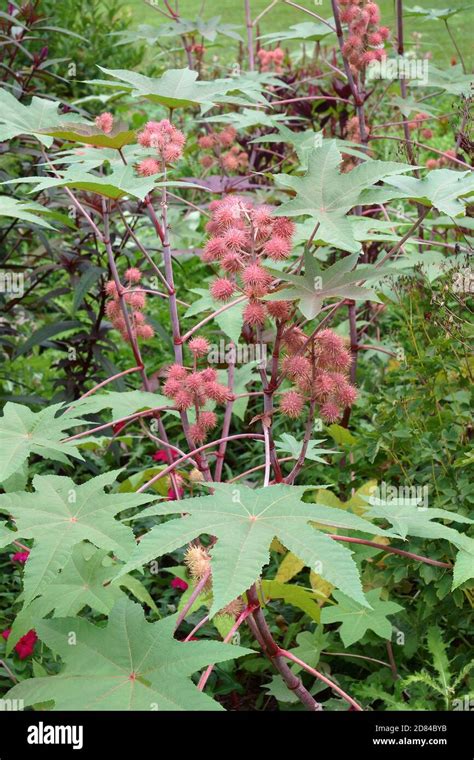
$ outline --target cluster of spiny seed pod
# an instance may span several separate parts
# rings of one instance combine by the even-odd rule
[[[260,62],[260,70],[263,72],[273,71],[277,74],[283,73],[283,68],[284,52],[282,48],[278,47],[273,50],[266,50],[262,48],[259,49],[257,54]]]
[[[316,402],[322,419],[328,423],[336,422],[341,416],[345,408],[352,406],[357,397],[356,388],[350,383],[348,373],[353,359],[343,338],[330,329],[324,329],[315,335],[314,341],[309,341],[305,333],[298,327],[291,326],[283,333],[282,340],[286,352],[281,364],[282,373],[294,384],[294,388],[285,392],[280,396],[279,403],[281,411],[290,418],[298,418],[311,401]]]
[[[340,8],[340,17],[342,22],[348,24],[348,35],[343,46],[343,52],[349,62],[354,73],[356,73],[374,61],[381,61],[386,55],[384,48],[384,42],[391,36],[388,27],[380,26],[380,9],[376,2],[361,0],[338,0]]]
[[[145,340],[153,339],[154,333],[152,326],[146,323],[143,311],[146,305],[146,294],[141,288],[132,288],[139,283],[141,279],[141,273],[137,268],[131,267],[125,273],[125,278],[127,285],[123,293],[123,297],[125,301],[131,308],[130,319],[132,334]],[[125,319],[120,302],[120,295],[115,282],[112,280],[106,284],[105,289],[109,299],[106,305],[106,313],[113,325],[121,334],[124,340],[130,341],[130,337]]]
[[[138,142],[142,147],[156,149],[156,156],[151,156],[144,159],[140,162],[137,168],[138,173],[143,176],[150,176],[156,174],[161,171],[164,164],[178,160],[182,155],[183,149],[185,142],[185,137],[183,133],[171,124],[169,120],[164,119],[158,122],[154,121],[148,121],[143,129],[137,136]]]
[[[208,575],[208,579],[203,588],[204,591],[212,591],[211,557],[207,549],[201,545],[192,543],[187,548],[184,558],[184,562],[188,570],[190,576],[194,583],[198,583]],[[236,598],[217,613],[220,615],[228,615],[232,617],[237,618],[245,608],[245,606],[241,597]]]
[[[200,164],[206,169],[216,166],[220,166],[224,170],[229,172],[242,170],[248,167],[248,154],[235,142],[237,133],[233,127],[229,125],[220,131],[214,131],[202,136],[198,140],[198,144],[201,149],[211,152],[200,157]]]
[[[188,342],[188,347],[194,357],[193,368],[189,369],[179,364],[173,364],[166,370],[166,380],[163,386],[163,394],[173,400],[173,404],[180,411],[185,411],[194,407],[196,414],[196,421],[189,427],[189,433],[193,441],[197,445],[204,443],[208,435],[217,425],[217,416],[213,411],[204,409],[207,402],[213,402],[219,404],[225,404],[231,397],[231,393],[228,387],[218,382],[217,370],[208,366],[201,370],[197,368],[198,359],[203,357],[210,351],[210,345],[204,337],[195,337]]]
[[[229,196],[221,200],[210,203],[211,218],[206,227],[211,236],[204,248],[203,261],[217,263],[224,274],[211,283],[211,295],[218,301],[226,302],[235,294],[247,296],[248,302],[244,310],[244,323],[251,326],[263,326],[267,316],[286,321],[290,312],[290,303],[282,301],[263,301],[264,297],[270,292],[273,277],[263,266],[266,259],[278,261],[288,258],[291,254],[294,225],[291,220],[285,217],[273,217],[271,207],[264,205],[254,205],[249,201],[238,196]]]

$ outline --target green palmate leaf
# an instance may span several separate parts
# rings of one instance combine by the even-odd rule
[[[465,74],[461,64],[440,69],[430,62],[428,69],[428,80],[423,86],[428,87],[439,88],[452,95],[468,97],[472,96],[473,79],[472,74]]]
[[[353,207],[363,202],[361,195],[362,191],[374,185],[379,181],[389,176],[411,171],[413,167],[399,163],[368,160],[360,164],[348,173],[342,174],[339,170],[342,159],[341,154],[334,141],[327,141],[309,155],[307,173],[302,177],[283,174],[276,176],[276,181],[281,187],[294,191],[295,197],[277,209],[276,214],[286,216],[311,216],[315,223],[319,222],[318,238],[327,243],[351,252],[358,250],[360,246],[354,237],[352,227],[346,215]]]
[[[72,120],[81,122],[77,114],[59,114],[58,110],[60,106],[59,102],[41,98],[33,97],[29,106],[20,103],[7,89],[0,89],[0,142],[22,135],[34,135],[43,144],[48,147],[53,143],[52,137],[42,134],[43,129],[59,123],[66,123]]]
[[[34,539],[34,545],[25,567],[24,578],[24,600],[27,605],[54,581],[58,572],[64,568],[70,556],[71,548],[86,539],[99,548],[113,552],[122,559],[128,559],[135,546],[133,531],[114,518],[117,513],[151,502],[156,495],[132,494],[108,494],[103,489],[113,483],[120,471],[112,471],[89,480],[86,484],[76,485],[70,478],[48,475],[33,478],[34,492],[11,493],[0,495],[0,512],[7,514],[15,521],[18,537]]]
[[[456,530],[441,523],[432,521],[439,519],[454,522],[469,524],[474,524],[474,520],[446,510],[420,507],[417,500],[397,500],[386,502],[370,497],[371,509],[365,512],[366,516],[386,519],[403,538],[408,535],[425,538],[445,539],[451,543],[459,549],[458,557],[459,567],[455,567],[453,579],[453,589],[461,583],[474,577],[474,539],[460,533]]]
[[[294,459],[298,459],[302,446],[302,442],[297,440],[294,436],[284,433],[279,440],[275,441],[276,446],[279,453],[287,454],[291,455]],[[327,464],[327,460],[323,459],[321,455],[326,454],[334,454],[341,453],[336,450],[329,450],[318,448],[319,444],[324,442],[327,439],[321,439],[319,440],[310,440],[305,455],[305,459],[318,462],[323,464]]]
[[[147,177],[140,177],[131,165],[123,166],[113,166],[111,174],[105,175],[92,174],[87,167],[80,164],[69,167],[61,176],[51,177],[33,177],[17,179],[10,181],[16,183],[31,183],[36,186],[29,192],[36,192],[53,187],[65,187],[93,192],[115,200],[128,194],[141,200],[154,188],[158,175]],[[186,187],[191,187],[190,183],[186,183]],[[155,186],[161,186],[158,182]]]
[[[212,484],[214,495],[192,498],[178,504],[169,502],[144,511],[142,516],[176,514],[186,511],[186,516],[156,526],[142,539],[134,554],[121,572],[125,573],[186,544],[202,534],[214,535],[219,539],[212,551],[213,585],[214,602],[211,611],[211,616],[248,589],[259,576],[263,568],[269,561],[269,549],[275,536],[291,551],[324,578],[361,603],[366,604],[357,570],[350,551],[308,523],[312,521],[319,525],[352,529],[373,534],[375,529],[370,523],[352,514],[317,504],[307,504],[300,501],[307,488],[279,484],[269,488],[253,489],[243,486]]]
[[[14,403],[9,402],[5,405],[3,415],[0,419],[0,484],[21,468],[31,453],[36,454],[42,457],[65,463],[69,462],[68,456],[72,456],[82,460],[82,456],[77,450],[75,444],[62,442],[65,430],[83,423],[72,417],[55,417],[62,404],[53,405],[37,413],[31,411],[28,407]]]
[[[349,598],[344,594],[338,591],[333,592],[333,597],[339,602],[337,606],[325,607],[321,612],[321,623],[326,624],[342,622],[339,633],[345,646],[349,646],[362,638],[368,630],[374,631],[377,635],[389,640],[391,639],[392,629],[391,623],[387,620],[387,616],[403,610],[401,606],[392,602],[380,601],[380,595],[382,589],[373,589],[365,594],[373,609],[368,609]]]
[[[424,8],[420,6],[408,7],[404,8],[404,16],[409,17],[413,16],[424,17],[425,20],[437,21],[438,20],[446,20],[455,15],[469,8],[467,5],[463,7],[453,8],[450,7],[441,9],[433,8]]]
[[[121,149],[126,145],[136,142],[135,130],[129,130],[125,122],[119,121],[114,121],[112,130],[106,134],[94,124],[69,122],[64,123],[60,123],[51,127],[49,126],[41,131],[42,133],[58,139],[70,142],[77,142],[103,148]]]
[[[373,265],[369,265],[356,267],[359,253],[344,257],[328,268],[323,270],[316,259],[310,251],[306,250],[304,254],[305,271],[303,275],[296,275],[274,272],[282,280],[292,286],[277,291],[266,297],[266,300],[298,300],[301,311],[307,319],[312,319],[319,314],[325,301],[332,299],[370,300],[379,301],[378,297],[373,291],[356,284],[369,279],[380,279],[393,270],[388,268],[378,269]]]
[[[206,20],[198,17],[196,20],[187,19],[180,17],[179,21],[171,23],[164,23],[156,26],[144,25],[139,25],[136,31],[127,31],[115,33],[120,39],[122,44],[139,40],[144,40],[152,46],[162,37],[175,37],[178,35],[197,33],[202,37],[209,42],[214,42],[219,34],[239,41],[243,41],[241,35],[235,31],[240,26],[233,24],[221,23],[221,16],[216,16]]]
[[[59,675],[25,680],[10,690],[9,697],[23,699],[26,706],[53,700],[55,710],[141,710],[145,711],[188,710],[221,710],[221,706],[196,688],[190,678],[192,674],[206,666],[240,657],[253,651],[240,647],[211,641],[193,642],[180,642],[174,639],[175,615],[154,623],[147,623],[141,607],[124,598],[116,604],[112,611],[106,628],[96,626],[81,618],[70,618],[43,620],[37,626],[38,637],[65,661],[65,668]],[[75,646],[70,645],[70,632],[76,633]]]
[[[271,44],[282,41],[299,40],[320,41],[334,32],[328,24],[309,22],[302,22],[291,26],[287,29],[278,32],[262,35],[258,38],[267,44]]]
[[[319,662],[321,653],[329,643],[329,636],[323,632],[323,626],[317,626],[314,632],[307,631],[303,631],[296,636],[297,646],[290,650],[292,653],[311,667],[316,668]],[[293,663],[292,668],[293,672],[300,672],[302,667]]]
[[[4,525],[0,523],[0,549],[10,545],[16,538],[16,533],[8,528]]]
[[[167,71],[159,78],[151,78],[133,71],[107,69],[99,66],[100,70],[117,80],[117,83],[100,81],[101,85],[115,86],[119,85],[121,89],[127,88],[134,97],[143,97],[152,102],[157,103],[172,109],[200,105],[203,112],[212,107],[215,103],[223,102],[227,93],[237,89],[238,85],[235,79],[216,79],[212,81],[198,81],[198,73],[187,68],[183,69],[171,69]]]
[[[172,405],[172,402],[167,398],[159,394],[136,390],[137,391],[109,392],[96,394],[74,402],[72,410],[76,415],[82,415],[95,414],[105,409],[111,409],[112,419],[120,419],[128,416],[138,411],[149,409],[155,409]]]
[[[117,600],[124,596],[121,586],[128,588],[139,601],[144,601],[157,611],[153,601],[140,581],[130,576],[124,576],[115,584],[110,582],[116,571],[116,567],[105,551],[97,549],[85,542],[75,546],[66,565],[47,588],[42,596],[35,599],[17,615],[11,629],[11,634],[7,643],[7,653],[11,651],[20,637],[36,626],[38,621],[53,611],[53,617],[75,616],[86,606],[104,615],[108,616]],[[16,601],[22,601],[22,595]]]
[[[18,219],[36,224],[39,226],[51,229],[55,229],[46,221],[37,215],[45,212],[46,215],[49,211],[39,204],[29,200],[23,201],[15,199],[10,196],[0,195],[0,216]]]
[[[397,196],[416,200],[426,205],[431,205],[439,211],[450,216],[458,217],[465,214],[465,202],[461,199],[474,194],[474,177],[471,171],[460,172],[447,169],[431,170],[422,180],[411,177],[400,177],[385,180],[385,185],[389,185],[400,191]]]
[[[474,545],[471,552],[466,551],[461,549],[457,555],[453,571],[453,584],[452,588],[455,589],[463,583],[474,578]]]

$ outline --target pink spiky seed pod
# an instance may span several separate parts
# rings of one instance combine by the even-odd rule
[[[282,367],[284,374],[293,379],[301,378],[307,376],[311,371],[311,362],[305,357],[301,355],[290,355],[285,357],[282,363]]]
[[[360,59],[362,64],[365,66],[369,65],[371,62],[377,60],[377,51],[373,50],[366,50],[362,55]]]
[[[253,326],[263,326],[265,322],[265,318],[266,314],[264,305],[257,301],[250,301],[245,308],[243,314],[243,321],[247,324]]]
[[[282,413],[292,419],[296,419],[301,416],[304,405],[304,398],[298,391],[290,390],[282,394],[279,401],[279,407]]]
[[[138,336],[145,340],[149,340],[153,338],[155,333],[153,327],[147,323],[142,325],[137,325],[136,330]]]
[[[368,2],[365,7],[365,11],[367,12],[369,19],[369,24],[377,25],[380,21],[380,11],[379,7],[376,3],[372,2]]]
[[[203,426],[199,422],[190,425],[189,430],[189,434],[195,445],[199,446],[205,442],[207,437],[207,432]]]
[[[225,302],[229,300],[233,294],[235,290],[235,284],[226,278],[217,278],[212,284],[210,290],[211,296],[216,300]]]
[[[278,261],[288,258],[291,252],[291,242],[286,238],[275,235],[263,245],[263,253],[273,260]]]
[[[231,147],[236,138],[237,134],[236,129],[229,125],[219,133],[217,135],[217,139],[222,147]]]
[[[201,411],[199,415],[199,423],[206,431],[214,429],[217,425],[218,419],[216,414],[212,411]]]
[[[110,112],[105,112],[95,118],[95,123],[98,129],[99,129],[105,134],[110,134],[113,128],[113,116]]]
[[[210,345],[206,338],[197,336],[197,337],[191,339],[188,344],[188,349],[192,352],[194,356],[199,357],[206,355],[209,351]]]
[[[251,219],[254,226],[257,229],[271,225],[273,221],[272,214],[272,210],[270,206],[264,204],[255,207],[251,210],[250,215]]]
[[[141,291],[133,291],[125,294],[125,301],[131,305],[133,309],[135,309],[139,311],[144,309],[146,302],[146,294]]]
[[[428,168],[430,170],[437,169],[438,167],[438,163],[437,159],[435,159],[431,158],[426,161],[426,168]]]
[[[341,416],[341,409],[335,402],[331,401],[326,401],[320,408],[321,417],[325,422],[330,423],[335,423]]]
[[[247,285],[268,287],[272,280],[272,276],[257,263],[250,263],[242,272],[242,280]]]
[[[118,292],[117,287],[115,281],[111,280],[106,283],[105,288],[104,288],[107,295],[113,298],[118,299]]]
[[[341,11],[340,16],[341,22],[346,23],[350,23],[356,19],[359,15],[359,9],[354,6],[348,6]]]
[[[376,59],[379,61],[383,61],[387,56],[387,55],[386,51],[382,48],[377,48],[379,49],[375,50],[376,55]]]
[[[202,136],[198,138],[198,144],[200,148],[205,149],[212,149],[215,143],[216,139],[214,133],[210,133],[210,134]]]
[[[203,261],[207,262],[211,262],[216,261],[220,259],[227,254],[228,250],[222,237],[214,237],[207,241],[202,256]]]
[[[176,161],[180,159],[183,151],[182,146],[178,143],[174,142],[170,142],[162,148],[161,152],[164,160],[167,163]]]
[[[163,394],[169,398],[174,398],[179,391],[182,390],[182,381],[177,380],[172,378],[168,378],[163,386]]]
[[[328,328],[318,332],[315,337],[318,344],[325,350],[330,353],[335,353],[344,350],[345,346],[344,339],[332,330]]]
[[[168,367],[167,372],[167,378],[175,380],[182,381],[186,379],[188,374],[185,368],[179,364],[173,364]]]
[[[318,374],[315,380],[314,387],[315,392],[317,397],[323,397],[327,396],[335,390],[336,384],[335,379],[328,373],[323,371]]]
[[[125,279],[130,283],[134,284],[140,282],[142,277],[141,273],[139,269],[135,267],[131,267],[126,270],[125,275]]]
[[[107,302],[105,309],[106,314],[112,321],[119,315],[121,310],[120,304],[117,300],[112,300]]]
[[[194,394],[198,393],[203,393],[203,386],[204,388],[203,380],[201,374],[197,372],[193,372],[188,375],[185,383],[185,387],[189,392]]]
[[[174,395],[174,403],[176,407],[179,411],[184,411],[191,407],[193,402],[193,397],[187,390],[181,389]]]
[[[137,167],[137,173],[141,176],[146,177],[154,175],[160,172],[160,163],[155,159],[151,157],[146,158],[139,163]]]
[[[204,156],[200,157],[199,161],[201,165],[204,169],[208,169],[212,167],[215,163],[215,159],[213,156],[209,155],[202,155]]]
[[[431,139],[433,136],[433,131],[430,129],[426,128],[421,131],[421,134],[424,139]]]
[[[282,301],[267,301],[266,304],[267,313],[273,318],[284,322],[288,320],[290,315],[291,309],[291,302],[280,300]]]
[[[368,40],[369,44],[375,47],[378,47],[383,44],[383,38],[379,31],[375,31],[368,35]]]
[[[345,56],[350,56],[354,53],[359,53],[362,48],[362,39],[358,36],[352,35],[344,42],[342,51]]]
[[[352,406],[355,402],[357,398],[357,389],[348,382],[346,381],[337,386],[335,392],[335,398],[337,402],[343,407],[348,407]]]
[[[236,171],[239,167],[239,161],[238,157],[229,151],[221,156],[221,164],[224,169],[229,172]]]
[[[287,217],[276,217],[273,221],[273,232],[276,236],[290,240],[293,236],[295,231],[295,225],[293,221]]]
[[[230,251],[226,254],[221,261],[221,266],[224,271],[230,274],[235,274],[239,272],[243,267],[243,263],[238,253]]]
[[[384,26],[382,26],[378,28],[378,32],[384,41],[388,40],[390,36],[391,33],[389,28]]]
[[[205,369],[200,372],[202,378],[205,383],[213,383],[217,381],[217,372],[214,368],[208,367],[205,368]]]
[[[307,341],[307,336],[300,327],[291,326],[285,330],[282,336],[282,343],[286,346],[288,353],[296,353],[300,351]]]
[[[217,382],[209,382],[211,383],[206,383],[205,390],[208,397],[218,403],[225,403],[230,397],[230,392],[228,387],[221,384]]]
[[[135,323],[140,325],[145,324],[145,316],[142,312],[138,311],[134,311],[133,314],[133,319]]]
[[[235,227],[231,227],[223,233],[222,238],[227,248],[234,251],[237,251],[244,247],[248,241],[248,235],[246,231]]]

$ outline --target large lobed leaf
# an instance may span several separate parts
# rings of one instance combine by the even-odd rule
[[[203,534],[218,536],[218,540],[212,551],[213,601],[211,616],[248,589],[259,577],[263,568],[269,561],[269,548],[275,536],[291,551],[327,580],[363,605],[367,605],[362,589],[357,567],[349,550],[309,524],[311,522],[334,528],[346,528],[373,534],[375,529],[369,522],[353,514],[321,505],[303,503],[301,499],[307,488],[280,484],[268,488],[252,489],[247,487],[213,483],[214,495],[191,498],[177,504],[169,502],[144,511],[143,515],[157,514],[163,515],[187,513],[184,517],[158,525],[143,537],[134,553],[122,570],[126,573],[162,555],[173,551]]]
[[[33,478],[34,492],[19,492],[0,495],[0,511],[14,520],[17,528],[16,538],[34,539],[34,545],[25,567],[23,597],[27,605],[56,579],[58,572],[66,566],[74,546],[85,540],[104,550],[111,551],[124,560],[128,559],[135,546],[133,531],[114,518],[117,513],[152,501],[156,495],[105,493],[104,488],[112,484],[120,471],[111,471],[91,479],[83,485],[76,485],[70,478],[50,475]]]
[[[222,710],[220,705],[197,689],[190,678],[192,674],[208,665],[226,661],[251,653],[249,649],[212,641],[194,642],[180,642],[172,638],[177,617],[171,616],[154,623],[146,623],[141,606],[123,598],[113,608],[106,628],[96,626],[81,618],[69,618],[45,620],[38,623],[37,630],[39,638],[66,662],[64,670],[59,675],[25,680],[8,691],[8,698],[23,699],[26,706],[53,700],[55,710],[132,710],[155,711],[184,710]],[[75,634],[76,644],[71,646],[71,632]]]

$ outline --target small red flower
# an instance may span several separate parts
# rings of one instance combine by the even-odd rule
[[[171,582],[171,587],[179,590],[184,591],[188,588],[188,583],[185,581],[177,577],[175,577]]]
[[[20,638],[14,648],[21,660],[25,659],[33,653],[35,644],[38,638],[34,629],[31,629],[30,631]],[[9,638],[12,629],[7,629],[2,632],[2,636],[5,640]]]
[[[18,552],[12,555],[12,558],[11,558],[13,562],[18,562],[22,564],[25,564],[29,556],[30,551],[25,551],[23,552]]]
[[[126,422],[118,422],[112,426],[112,428],[114,435],[118,435],[120,432],[125,426]]]
[[[152,456],[153,461],[158,462],[168,463],[168,457],[166,449],[158,449]],[[171,451],[170,453],[173,461],[179,458],[178,452]]]

